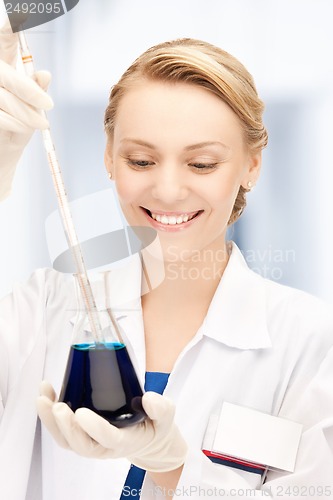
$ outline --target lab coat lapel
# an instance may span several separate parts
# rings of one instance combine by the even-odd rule
[[[249,269],[238,247],[233,243],[229,261],[212,301],[202,327],[203,334],[231,347],[242,349],[263,349],[272,346],[267,326],[266,312],[267,308],[265,294],[265,280]]]

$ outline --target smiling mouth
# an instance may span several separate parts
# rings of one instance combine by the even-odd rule
[[[186,213],[180,213],[172,215],[169,215],[161,213],[157,214],[143,207],[142,207],[149,216],[154,220],[160,223],[167,225],[180,225],[185,223],[193,219],[203,212],[203,209],[196,212]]]

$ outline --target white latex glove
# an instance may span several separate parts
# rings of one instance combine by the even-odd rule
[[[38,414],[42,422],[46,427],[60,446],[71,450],[84,457],[105,459],[126,457],[135,465],[146,470],[154,472],[165,472],[176,469],[184,463],[187,450],[187,446],[174,422],[175,408],[170,399],[153,392],[146,392],[142,398],[142,405],[149,418],[139,424],[119,429],[109,423],[94,412],[86,408],[79,408],[74,414],[67,404],[57,402],[55,392],[50,384],[44,381],[41,385],[41,395],[37,401]]]
[[[48,121],[40,115],[38,109],[48,110],[53,107],[53,101],[44,90],[48,87],[51,77],[50,73],[46,71],[37,71],[32,79],[24,74],[23,69],[20,71],[15,69],[18,51],[18,35],[12,33],[9,22],[0,29],[0,201],[9,195],[17,163],[26,145],[29,141],[35,129],[44,129],[48,127]]]

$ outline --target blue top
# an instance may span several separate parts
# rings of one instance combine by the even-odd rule
[[[146,471],[132,464],[131,467],[126,478],[123,488],[123,491],[120,497],[120,500],[124,500],[129,498],[133,499],[134,498],[139,499],[141,494],[141,489]],[[145,391],[152,391],[160,394],[164,394],[163,393],[168,381],[169,375],[168,373],[156,372],[146,372],[145,377],[145,385],[144,387]]]

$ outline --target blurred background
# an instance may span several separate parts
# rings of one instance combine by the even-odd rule
[[[251,267],[266,277],[307,291],[333,303],[333,265],[330,250],[333,246],[332,208],[330,186],[333,182],[332,164],[333,66],[332,50],[333,44],[333,2],[328,0],[141,0],[82,0],[71,12],[51,22],[28,31],[28,41],[38,69],[49,69],[54,77],[49,92],[55,101],[55,108],[48,115],[70,200],[74,200],[111,188],[103,164],[104,143],[103,116],[110,88],[138,55],[153,44],[177,37],[196,37],[218,45],[240,59],[254,76],[260,96],[266,103],[265,122],[269,132],[269,145],[264,154],[262,175],[258,184],[248,196],[248,206],[240,221],[230,230],[230,237],[237,241]],[[0,249],[0,296],[9,291],[14,281],[24,281],[36,267],[53,266],[47,244],[45,221],[57,206],[40,135],[36,132],[19,163],[11,197],[0,205],[1,244]],[[97,216],[94,203],[89,217],[85,216],[85,224],[93,226]]]

